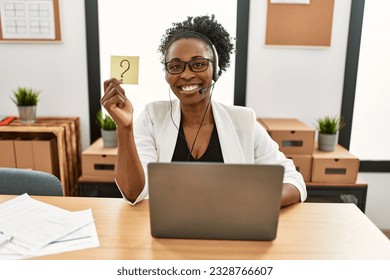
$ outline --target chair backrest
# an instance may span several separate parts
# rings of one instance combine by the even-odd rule
[[[63,190],[61,182],[57,177],[52,174],[40,171],[33,170],[29,170],[14,168],[0,168],[0,194],[7,194],[20,195],[26,193],[30,195],[55,196],[63,196]]]

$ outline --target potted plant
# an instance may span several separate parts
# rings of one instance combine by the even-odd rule
[[[117,137],[116,132],[117,126],[116,124],[109,115],[104,115],[101,110],[99,110],[96,115],[96,119],[97,123],[101,129],[101,133],[103,140],[103,146],[112,148],[117,146]]]
[[[19,119],[20,117],[21,122],[29,124],[34,123],[35,123],[36,117],[36,110],[37,104],[39,100],[39,96],[40,92],[35,90],[31,88],[23,87],[18,87],[18,89],[13,91],[14,97],[13,99],[12,97],[13,102],[17,105],[19,114]]]
[[[334,151],[338,141],[339,132],[345,125],[344,119],[341,117],[336,117],[326,116],[317,120],[318,130],[319,134],[318,135],[318,149],[322,151],[327,151],[329,152]]]

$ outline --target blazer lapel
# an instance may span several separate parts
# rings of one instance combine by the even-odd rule
[[[235,126],[231,119],[231,117],[221,105],[216,102],[212,101],[212,107],[214,118],[216,125],[220,142],[222,152],[225,163],[244,163],[246,162],[243,151],[241,147],[240,142],[237,135]]]
[[[174,123],[172,122],[171,115],[169,110],[165,117],[159,135],[160,140],[157,139],[156,143],[161,143],[158,147],[159,157],[159,162],[171,162],[178,135],[178,130],[180,123],[181,117],[180,104],[177,99],[172,102],[172,116]]]

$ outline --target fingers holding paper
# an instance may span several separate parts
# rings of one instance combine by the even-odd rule
[[[132,125],[133,121],[133,107],[129,99],[126,97],[124,89],[121,86],[122,82],[114,78],[104,81],[104,95],[101,99],[100,102],[107,111],[111,116],[116,123],[118,127],[128,127]]]

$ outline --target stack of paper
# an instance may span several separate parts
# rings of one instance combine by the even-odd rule
[[[18,259],[57,253],[88,248],[99,247],[99,242],[93,217],[90,209],[82,211],[72,212],[38,201],[25,194],[0,204],[0,259]]]

